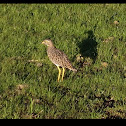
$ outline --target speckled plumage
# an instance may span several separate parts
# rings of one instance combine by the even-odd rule
[[[54,47],[48,47],[47,49],[47,53],[49,58],[56,66],[60,66],[66,68],[67,68],[73,71],[76,71],[76,69],[74,69],[72,65],[64,52],[61,51],[53,46]]]
[[[49,58],[52,62],[53,63],[58,67],[58,70],[60,65],[63,69],[66,68],[67,68],[75,72],[76,72],[78,71],[74,68],[73,67],[65,53],[62,51],[61,51],[54,46],[51,40],[47,39],[42,42],[42,43],[46,45],[47,45],[47,54]],[[64,72],[63,75],[64,77]]]

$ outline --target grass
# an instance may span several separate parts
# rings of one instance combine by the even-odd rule
[[[125,28],[126,14],[126,9],[125,4],[1,4],[0,7],[0,118],[9,119],[27,118],[42,119],[56,118],[61,119],[104,119],[108,118],[111,119],[126,118],[125,103],[126,105],[126,32]],[[55,46],[66,53],[73,64],[78,70],[76,74],[66,69],[64,81],[59,83],[55,80],[57,80],[58,71],[55,65],[50,62],[46,53],[46,47],[40,44],[45,38],[49,38],[54,42]]]

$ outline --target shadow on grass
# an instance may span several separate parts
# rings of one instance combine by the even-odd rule
[[[81,56],[85,58],[88,57],[92,59],[94,64],[95,62],[98,54],[97,51],[97,44],[95,35],[94,35],[92,30],[88,30],[90,31],[86,31],[85,34],[88,34],[88,38],[87,39],[83,39],[82,41],[78,43],[78,48],[79,46]]]

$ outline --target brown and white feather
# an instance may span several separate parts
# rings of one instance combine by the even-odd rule
[[[49,47],[48,45],[47,52],[47,54],[49,58],[52,62],[53,63],[57,66],[61,66],[62,67],[67,68],[75,72],[78,71],[74,68],[73,67],[68,58],[66,54],[62,51],[61,51],[58,49],[52,44],[51,43]]]

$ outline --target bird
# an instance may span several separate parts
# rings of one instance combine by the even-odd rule
[[[61,73],[62,75],[61,81],[63,81],[65,71],[65,67],[66,68],[74,72],[77,72],[77,69],[74,68],[71,63],[66,54],[62,51],[56,48],[53,43],[52,40],[48,39],[44,39],[46,40],[42,41],[42,45],[43,44],[47,46],[47,54],[52,63],[56,65],[58,69],[59,72],[57,81],[59,82],[60,80]],[[62,69],[62,74],[61,71],[60,67],[62,67],[63,71]]]

